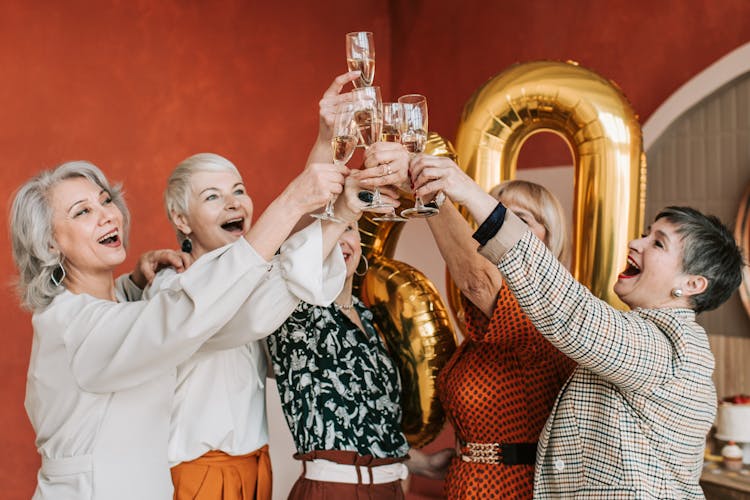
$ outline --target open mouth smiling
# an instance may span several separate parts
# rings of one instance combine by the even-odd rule
[[[97,240],[99,244],[107,246],[115,246],[119,244],[119,233],[116,229],[104,235],[104,236]]]
[[[635,262],[630,256],[627,261],[627,266],[625,270],[619,275],[619,278],[625,278],[625,279],[634,277],[640,274],[641,270],[639,266]]]
[[[228,232],[235,233],[240,232],[241,234],[244,230],[244,218],[239,217],[237,218],[231,219],[222,224],[221,223],[221,228]]]

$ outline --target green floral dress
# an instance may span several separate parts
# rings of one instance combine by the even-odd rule
[[[372,313],[355,297],[354,304],[365,330],[363,331],[338,310],[338,306],[321,307],[302,302],[285,322],[267,341],[284,412],[298,451],[302,454],[322,450],[336,450],[351,451],[380,458],[395,458],[405,456],[410,448],[401,429],[400,385],[398,373],[372,323]]]

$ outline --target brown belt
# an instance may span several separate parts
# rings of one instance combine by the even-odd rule
[[[495,464],[518,465],[522,464],[531,465],[535,463],[537,443],[466,443],[460,448],[462,460],[466,462],[486,464]]]

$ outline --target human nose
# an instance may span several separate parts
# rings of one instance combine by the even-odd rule
[[[99,224],[104,225],[110,222],[114,219],[117,208],[114,204],[106,204],[108,205],[103,205],[99,211]]]
[[[237,197],[231,194],[226,197],[225,207],[232,209],[235,209],[239,207],[239,201]]]

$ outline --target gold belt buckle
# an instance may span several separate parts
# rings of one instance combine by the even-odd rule
[[[468,462],[488,464],[498,464],[502,463],[502,449],[500,443],[465,443],[466,453],[462,453],[462,460]]]

